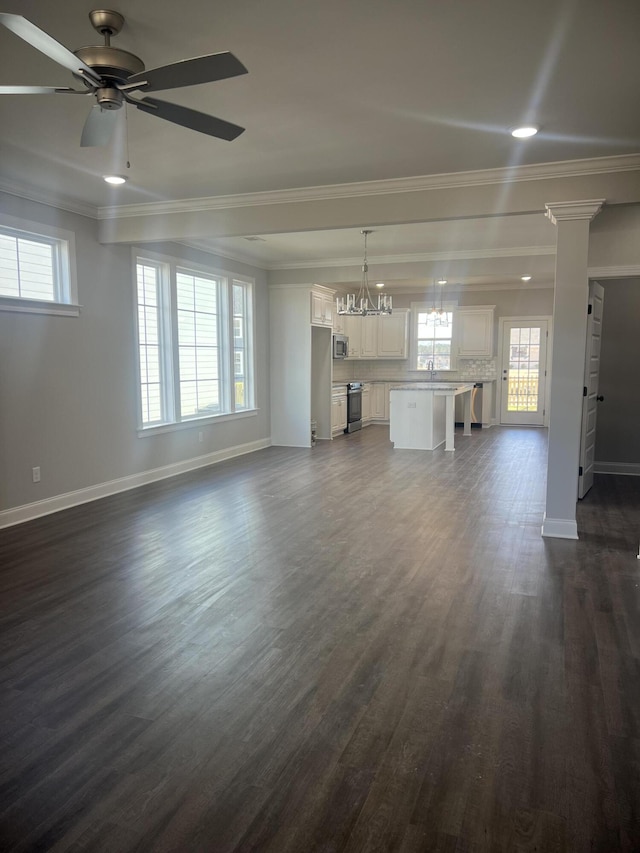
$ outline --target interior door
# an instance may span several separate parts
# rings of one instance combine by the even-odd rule
[[[584,380],[581,438],[578,487],[578,497],[582,500],[593,484],[598,393],[604,288],[596,282],[589,282],[589,312],[587,320],[587,333]]]
[[[526,320],[505,321],[503,329],[503,341],[501,359],[501,407],[500,420],[501,424],[544,426],[545,409],[546,370],[548,339],[548,320],[526,321]]]

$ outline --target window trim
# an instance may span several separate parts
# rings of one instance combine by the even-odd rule
[[[193,429],[227,420],[257,416],[258,410],[255,399],[255,313],[253,304],[255,300],[255,279],[251,276],[246,276],[211,265],[207,265],[187,259],[147,250],[143,247],[132,247],[132,286],[133,307],[132,314],[134,330],[135,358],[137,437],[143,437],[185,429]],[[252,404],[237,411],[226,410],[217,414],[208,414],[182,419],[180,414],[176,387],[179,383],[179,369],[176,288],[176,275],[179,270],[186,272],[199,273],[217,279],[221,282],[221,303],[226,316],[227,336],[220,366],[226,377],[222,401],[232,409],[235,405],[233,358],[234,345],[233,296],[232,288],[235,283],[248,285],[253,297],[247,300],[247,314],[246,323],[249,334],[249,347],[245,351],[245,366],[251,373],[250,389]],[[168,397],[162,404],[171,410],[164,415],[173,419],[145,426],[142,421],[141,384],[139,357],[140,346],[138,322],[137,264],[145,261],[158,266],[161,279],[159,288],[164,288],[164,298],[159,312],[160,338],[164,337],[162,372],[166,375],[163,386],[164,390],[169,392]]]
[[[52,300],[41,300],[22,297],[8,296],[0,294],[0,311],[68,316],[79,316],[82,307],[78,302],[75,236],[74,232],[46,224],[31,221],[0,213],[0,229],[21,233],[27,239],[49,241],[55,243],[57,247],[60,282],[60,289],[66,298],[64,301]]]
[[[418,332],[418,317],[419,313],[429,312],[433,306],[433,303],[417,302],[413,302],[411,308],[410,365],[409,372],[423,377],[428,371],[417,367],[418,354],[417,350]],[[450,368],[446,369],[440,369],[433,371],[438,374],[445,374],[458,371],[457,360],[457,348],[456,344],[457,336],[457,325],[456,321],[458,305],[458,300],[450,300],[443,302],[442,306],[445,311],[452,313],[452,328],[451,345]]]

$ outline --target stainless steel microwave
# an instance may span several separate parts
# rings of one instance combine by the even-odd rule
[[[348,357],[348,337],[343,335],[335,334],[333,336],[333,359],[340,359]]]

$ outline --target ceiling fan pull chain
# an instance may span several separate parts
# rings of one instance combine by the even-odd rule
[[[126,160],[126,168],[130,170],[129,138],[128,115],[128,108],[129,104],[125,103],[125,138]]]

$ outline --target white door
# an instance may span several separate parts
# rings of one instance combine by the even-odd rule
[[[528,321],[504,321],[501,361],[501,411],[500,420],[501,424],[543,426],[545,417],[546,368],[548,340],[548,324],[546,320]]]
[[[581,438],[579,470],[578,496],[581,500],[593,485],[598,391],[604,288],[596,282],[589,282],[589,312],[587,320],[587,334],[585,364]]]

